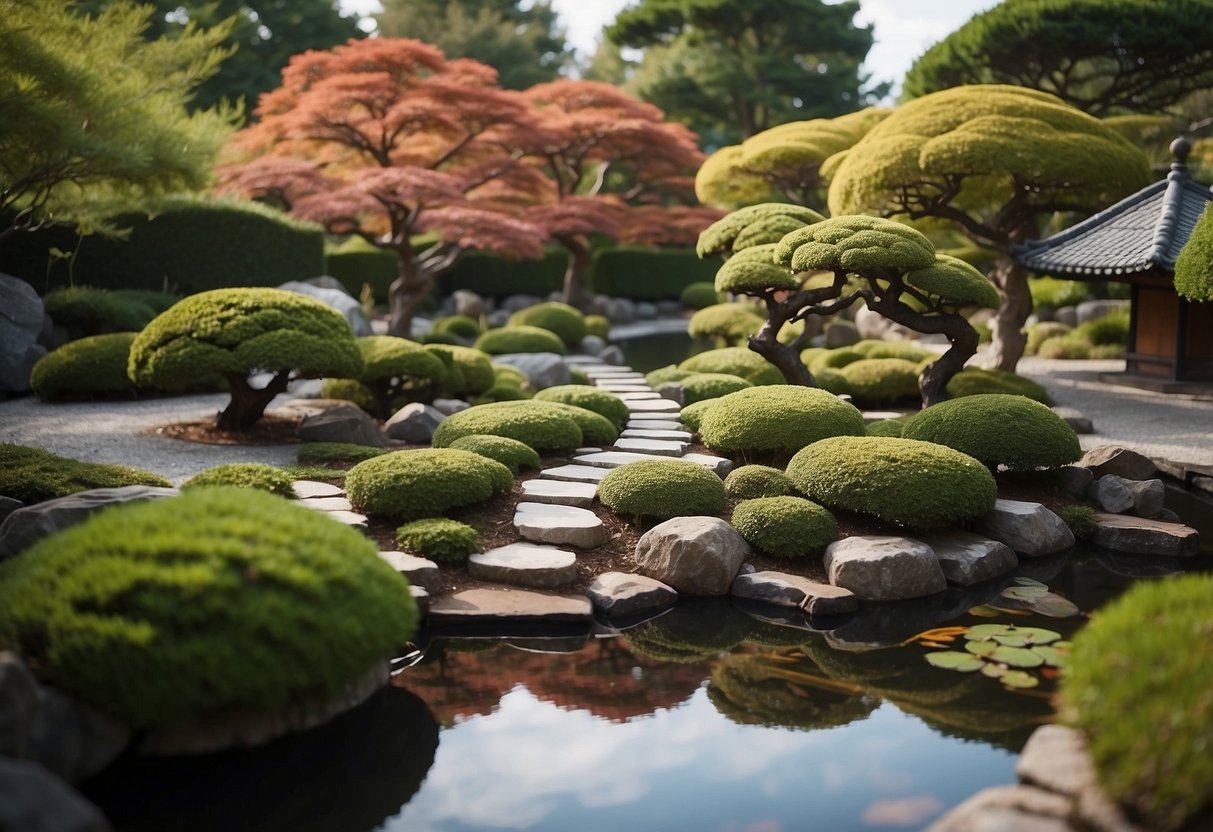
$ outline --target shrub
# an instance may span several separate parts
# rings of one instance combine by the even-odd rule
[[[119,465],[83,462],[61,456],[39,449],[10,444],[0,444],[0,494],[20,501],[28,505],[90,489],[142,485],[168,487],[172,484],[162,477],[149,471]]]
[[[1075,336],[1081,338],[1094,346],[1106,346],[1113,345],[1122,347],[1126,345],[1128,337],[1130,321],[1130,315],[1128,309],[1123,309],[1079,325],[1074,331]]]
[[[934,360],[938,358],[939,354],[910,342],[864,339],[848,348],[857,352],[865,358],[870,359],[899,358],[916,364],[927,359]]]
[[[644,516],[666,519],[679,516],[718,515],[725,509],[726,493],[724,484],[719,477],[702,466],[683,460],[643,460],[626,464],[610,471],[599,484],[597,494],[602,503],[621,515],[637,518]]]
[[[355,507],[374,515],[388,516],[406,520],[440,515],[451,509],[484,501],[512,486],[513,476],[507,467],[496,461],[472,452],[447,448],[394,451],[362,462],[349,471],[346,478],[347,496]]]
[[[541,453],[555,451],[571,451],[582,445],[583,434],[574,417],[554,403],[528,401],[524,402],[503,402],[476,406],[449,416],[436,429],[432,442],[435,448],[444,447],[459,438],[472,435],[489,435],[502,436],[520,441]]]
[[[855,398],[868,402],[892,402],[902,399],[918,397],[920,393],[918,385],[919,369],[915,363],[900,358],[880,358],[876,359],[864,359],[848,364],[839,371],[845,380],[850,391]]]
[[[1049,339],[1038,348],[1037,355],[1042,358],[1060,360],[1085,360],[1090,358],[1091,345],[1086,341],[1072,335]]]
[[[581,385],[560,385],[544,389],[535,395],[535,400],[564,403],[599,414],[615,425],[617,430],[628,420],[629,409],[626,403],[616,395],[605,390]]]
[[[668,365],[668,366],[654,370],[646,374],[645,379],[649,386],[656,388],[665,383],[670,382],[679,382],[683,379],[696,374],[694,371],[680,369],[675,365]]]
[[[801,494],[830,508],[866,513],[882,520],[922,529],[947,526],[981,516],[992,510],[997,494],[994,478],[981,462],[950,448],[915,440],[889,437],[841,436],[818,441],[795,454],[785,471]]]
[[[814,378],[820,388],[836,395],[852,395],[852,390],[848,381],[840,370],[829,368],[821,368],[813,372]]]
[[[570,384],[579,385],[593,385],[586,373],[576,366],[569,366]]]
[[[762,465],[743,465],[732,470],[724,480],[726,491],[729,497],[737,499],[750,499],[766,497],[787,496],[795,494],[795,488],[784,472],[776,468]]]
[[[1035,307],[1057,308],[1076,305],[1087,299],[1089,295],[1088,289],[1084,282],[1075,280],[1066,280],[1049,277],[1029,278],[1029,290]]]
[[[863,435],[864,421],[861,412],[850,404],[823,390],[790,385],[749,388],[720,398],[701,418],[699,433],[704,444],[713,449],[727,453],[766,451],[793,453],[818,440],[838,435]]]
[[[57,685],[140,731],[231,710],[277,711],[297,704],[303,696],[334,694],[387,658],[412,636],[418,616],[405,580],[378,558],[375,545],[355,530],[275,496],[251,490],[216,487],[193,489],[177,498],[116,506],[43,540],[0,568],[0,634]]]
[[[903,436],[905,425],[902,421],[890,419],[871,422],[866,425],[865,434],[871,436],[900,437]]]
[[[544,352],[564,355],[567,351],[563,341],[551,331],[537,327],[520,325],[491,330],[480,336],[475,343],[475,348],[491,355],[497,355],[517,353],[537,353]]]
[[[140,299],[137,295],[125,295],[106,289],[89,286],[74,286],[54,289],[43,298],[46,313],[56,325],[62,327],[72,339],[114,332],[137,332],[145,327],[159,313],[156,308]]]
[[[1203,301],[1213,299],[1213,213],[1207,206],[1195,225],[1188,242],[1181,250],[1176,260],[1174,285],[1180,295],[1191,301]]]
[[[431,329],[420,336],[420,343],[427,345],[433,344],[448,345],[462,345],[465,341],[454,333],[448,331],[437,329]]]
[[[47,400],[117,395],[135,395],[135,386],[127,374],[130,348],[136,336],[132,331],[92,336],[68,343],[42,357],[33,367],[30,377],[30,387],[41,399]]]
[[[458,382],[460,386],[449,391],[477,395],[490,389],[496,381],[490,358],[486,353],[478,349],[455,345],[427,345],[425,348],[440,358],[446,357],[458,372],[449,378],[452,383]]]
[[[724,294],[717,292],[713,282],[703,281],[698,281],[689,284],[683,289],[679,297],[679,301],[684,308],[695,309],[701,309],[724,301]]]
[[[587,279],[587,288],[596,293],[617,297],[651,301],[679,298],[683,289],[691,283],[713,281],[719,263],[699,259],[694,250],[689,248],[657,248],[620,246],[615,248],[596,247]]]
[[[541,328],[558,336],[565,346],[571,348],[575,347],[587,333],[585,321],[581,312],[569,305],[557,302],[547,302],[533,305],[514,313],[509,320],[510,327],[528,326]]]
[[[492,364],[495,384],[508,383],[520,388],[528,384],[529,380],[526,374],[514,367],[503,364]]]
[[[780,558],[796,558],[818,555],[837,538],[837,524],[832,514],[824,508],[808,500],[793,496],[773,496],[744,500],[735,507],[730,523],[757,551]]]
[[[479,321],[465,315],[452,315],[435,320],[432,331],[449,333],[464,338],[474,338],[481,333],[481,327]]]
[[[1024,352],[1028,355],[1036,355],[1044,343],[1053,339],[1065,336],[1072,332],[1073,328],[1063,323],[1050,321],[1043,321],[1030,326],[1027,330],[1027,341]]]
[[[528,259],[524,260],[510,259],[485,251],[470,250],[461,255],[454,265],[438,277],[438,289],[446,297],[460,289],[468,290],[485,297],[500,298],[515,294],[523,294],[543,297],[562,288],[568,257],[566,250],[558,246],[545,247],[544,256],[541,260]]]
[[[750,382],[737,376],[718,373],[696,373],[685,378],[678,382],[683,388],[684,404],[692,404],[699,401],[718,398],[728,394],[753,387]]]
[[[699,431],[702,419],[706,412],[719,401],[716,399],[707,399],[684,407],[681,409],[679,417],[682,423],[695,432]]]
[[[555,408],[570,417],[578,426],[582,433],[582,442],[587,445],[606,447],[613,445],[619,437],[619,429],[604,416],[584,408],[559,402],[543,402],[547,407]]]
[[[865,359],[864,354],[852,349],[843,347],[821,351],[812,357],[811,362],[808,366],[811,372],[816,373],[824,369],[840,369],[852,363]]]
[[[609,319],[602,315],[587,315],[585,318],[586,334],[593,335],[609,340],[610,332],[610,323]]]
[[[1089,351],[1089,357],[1094,360],[1105,359],[1116,359],[1124,356],[1126,348],[1124,344],[1107,344],[1092,346]]]
[[[718,338],[731,345],[743,343],[749,336],[756,334],[765,321],[750,304],[739,303],[720,303],[700,309],[688,321],[688,333],[694,338]]]
[[[1213,780],[1213,696],[1213,670],[1208,647],[1213,636],[1213,578],[1207,575],[1189,575],[1138,584],[1096,614],[1088,625],[1074,636],[1068,668],[1060,686],[1065,718],[1086,734],[1099,780],[1111,798],[1130,808],[1148,829],[1177,830],[1211,808],[1209,785]]]
[[[461,522],[444,518],[428,518],[411,522],[399,527],[396,533],[396,540],[403,550],[438,561],[459,562],[466,560],[467,556],[480,551],[478,535],[475,529]]]
[[[254,463],[230,463],[213,467],[195,475],[183,484],[183,488],[224,485],[245,488],[251,488],[287,497],[293,498],[292,484],[294,480],[287,472],[269,465]]]
[[[733,347],[707,351],[690,357],[678,365],[679,369],[700,373],[720,373],[738,376],[755,385],[770,385],[783,384],[785,380],[781,372],[760,356],[747,348]]]
[[[990,393],[1000,393],[1020,395],[1047,405],[1051,400],[1045,388],[1035,382],[1011,372],[993,369],[968,368],[956,374],[949,382],[946,389],[948,394],[953,398]]]
[[[392,403],[397,400],[408,401],[429,399],[446,378],[446,366],[438,356],[420,344],[403,338],[385,335],[372,335],[358,338],[356,342],[362,357],[363,367],[357,378],[373,395],[376,407],[371,412],[382,420],[388,418],[393,410]]]
[[[937,443],[965,453],[992,468],[1003,465],[1013,469],[1028,469],[1060,466],[1077,460],[1082,454],[1077,435],[1065,421],[1046,406],[1021,396],[1002,394],[983,394],[945,401],[922,410],[907,422],[902,434],[905,438]]]
[[[472,452],[494,460],[506,466],[516,476],[521,467],[536,469],[541,468],[541,461],[536,451],[522,442],[505,437],[486,435],[468,435],[455,440],[447,447]]]
[[[1058,508],[1056,512],[1070,529],[1077,541],[1087,541],[1092,537],[1097,527],[1094,518],[1096,512],[1092,507],[1079,504],[1073,504]]]
[[[368,386],[359,381],[351,379],[325,379],[321,389],[321,397],[327,399],[334,399],[347,401],[353,403],[370,415],[378,417],[378,405],[374,394]]]
[[[359,462],[379,456],[387,453],[386,449],[350,443],[330,442],[306,442],[299,447],[296,453],[297,462],[304,465],[311,465],[329,462]]]

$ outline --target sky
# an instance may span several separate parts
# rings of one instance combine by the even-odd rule
[[[863,0],[856,23],[875,25],[875,43],[864,66],[875,81],[893,81],[895,95],[902,77],[918,55],[961,25],[973,15],[998,4],[998,0]],[[565,27],[568,41],[585,57],[592,53],[603,26],[611,22],[620,10],[629,4],[629,0],[551,0]],[[367,14],[380,10],[379,0],[341,0],[342,9]]]

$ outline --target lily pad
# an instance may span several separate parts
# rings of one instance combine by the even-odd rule
[[[1048,593],[1047,587],[1041,586],[1013,586],[1003,590],[1000,594],[1002,597],[1022,601],[1042,596]]]
[[[1000,646],[987,657],[994,661],[1006,664],[1012,667],[1021,668],[1028,668],[1037,667],[1045,663],[1044,658],[1029,649],[1020,647]]]
[[[1010,670],[999,677],[1003,685],[1012,688],[1018,688],[1023,689],[1036,687],[1039,683],[1038,679],[1025,671],[1019,670]]]
[[[970,641],[966,643],[965,648],[968,652],[974,655],[983,657],[991,655],[998,647],[997,643],[993,641]]]
[[[1002,664],[986,662],[983,666],[980,671],[982,675],[991,678],[1000,678],[1009,671],[1008,667]]]
[[[1043,659],[1045,664],[1051,667],[1063,668],[1068,666],[1068,653],[1049,645],[1039,645],[1031,647],[1031,651],[1039,656]]]
[[[1039,597],[1021,601],[1025,608],[1037,614],[1053,618],[1067,618],[1077,616],[1080,612],[1079,608],[1071,601],[1051,591]]]
[[[1057,641],[1061,638],[1061,634],[1048,629],[1033,627],[1015,627],[1011,625],[1012,632],[1004,634],[995,634],[992,639],[1002,645],[1020,647],[1031,645],[1038,645],[1049,644]]]
[[[955,651],[934,651],[926,654],[926,661],[934,667],[962,672],[973,672],[979,670],[984,663],[979,657],[966,653]]]
[[[999,635],[1009,635],[1015,631],[1014,626],[1005,624],[982,624],[971,627],[964,637],[971,641],[981,641],[990,640]]]

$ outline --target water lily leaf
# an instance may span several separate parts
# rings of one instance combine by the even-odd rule
[[[1041,586],[1013,586],[1003,590],[1000,594],[1002,597],[1020,601],[1024,601],[1039,597],[1048,593],[1047,587]]]
[[[1030,649],[1018,647],[1000,646],[988,657],[994,661],[1006,664],[1012,667],[1021,668],[1028,668],[1037,667],[1044,664],[1044,659]]]
[[[1037,614],[1053,618],[1066,618],[1078,615],[1081,611],[1074,603],[1063,597],[1051,592],[1049,592],[1039,597],[1020,601],[1025,608]]]
[[[981,641],[993,639],[996,636],[1013,634],[1015,630],[1014,625],[1000,624],[981,624],[970,628],[965,635],[966,639],[973,641]]]
[[[981,659],[970,654],[956,651],[938,651],[927,653],[925,657],[928,663],[937,668],[955,670],[961,672],[971,672],[979,670],[983,663]]]
[[[1036,687],[1039,683],[1038,679],[1025,671],[1019,670],[1011,670],[999,677],[1002,684],[1011,688],[1019,688],[1023,689]]]
[[[968,614],[976,617],[989,618],[995,618],[1003,615],[1004,611],[988,605],[980,605],[969,610]]]
[[[1014,586],[1029,587],[1038,587],[1047,589],[1047,585],[1035,579],[1024,576],[1013,578],[1012,583]]]
[[[1048,629],[1032,627],[1015,627],[1011,624],[1010,628],[1011,632],[1004,634],[995,634],[992,640],[1007,646],[1023,647],[1032,644],[1048,644],[1055,642],[1061,638],[1061,634]]]
[[[993,641],[970,641],[966,643],[965,648],[969,653],[979,656],[989,656],[998,648],[998,644]]]
[[[1031,648],[1031,651],[1035,653],[1041,657],[1046,665],[1057,668],[1063,668],[1068,666],[1068,654],[1067,652],[1048,645],[1038,645]]]
[[[1008,668],[1005,664],[992,663],[986,662],[981,669],[982,675],[991,678],[1000,678],[1008,672]]]

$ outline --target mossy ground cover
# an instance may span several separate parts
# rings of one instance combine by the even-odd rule
[[[232,463],[216,466],[198,473],[183,484],[184,488],[223,485],[245,488],[252,488],[286,497],[293,496],[292,486],[293,478],[287,471],[267,465],[256,463]]]
[[[832,514],[820,505],[796,496],[773,496],[743,500],[734,507],[730,522],[754,549],[779,558],[793,559],[818,555],[838,536],[837,524]]]
[[[446,518],[427,518],[410,522],[399,527],[396,534],[396,540],[403,550],[423,557],[445,562],[462,562],[471,554],[480,551],[478,534],[474,528],[466,524]]]
[[[119,465],[83,462],[54,454],[44,450],[9,444],[0,444],[0,494],[19,500],[27,505],[91,489],[139,485],[168,487],[172,484],[163,477],[148,471]]]
[[[450,448],[434,448],[392,452],[360,463],[348,472],[345,483],[348,498],[355,507],[370,514],[406,520],[443,515],[446,511],[465,505],[482,502],[512,487],[513,475],[505,465],[476,453]]]
[[[861,435],[864,431],[863,415],[854,406],[823,390],[790,385],[774,385],[749,388],[709,401],[698,424],[698,430],[705,445],[722,453],[778,452],[791,454],[820,439],[840,435]]]
[[[540,453],[551,451],[570,451],[583,445],[583,433],[574,417],[557,402],[502,402],[479,405],[452,415],[442,422],[435,431],[433,442],[434,448],[441,448],[462,437],[474,435],[489,435],[502,436],[522,442]],[[603,419],[604,425],[611,426]]]

